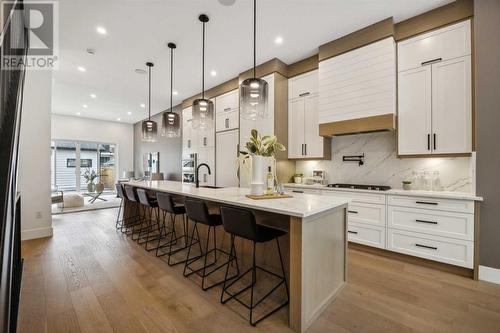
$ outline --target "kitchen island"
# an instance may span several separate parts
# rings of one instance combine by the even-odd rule
[[[304,332],[310,325],[335,298],[342,288],[346,281],[347,245],[347,213],[348,199],[308,194],[298,194],[294,193],[292,198],[264,200],[257,200],[249,199],[245,195],[249,194],[249,189],[243,188],[197,188],[193,185],[170,181],[131,181],[123,184],[142,188],[155,192],[164,192],[179,196],[202,199],[215,206],[223,204],[255,210],[258,219],[271,226],[288,231],[288,247],[284,256],[288,257],[287,266],[287,273],[290,292],[289,315],[289,325],[295,332]],[[257,260],[272,265],[266,255],[267,251],[259,251]],[[131,203],[125,200],[125,213],[129,210]]]

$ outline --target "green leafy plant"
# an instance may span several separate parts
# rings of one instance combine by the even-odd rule
[[[100,177],[100,175],[93,170],[87,168],[82,175],[85,180],[87,184],[94,183],[94,180]]]
[[[250,155],[254,155],[268,157],[275,157],[276,153],[281,151],[285,151],[286,149],[282,144],[277,141],[277,137],[268,135],[261,136],[256,129],[251,129],[251,135],[250,139],[245,146],[248,151],[240,151],[240,154],[247,156]]]
[[[295,176],[293,177],[303,177],[303,173],[297,173],[293,175]]]

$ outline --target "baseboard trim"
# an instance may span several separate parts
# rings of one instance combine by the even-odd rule
[[[53,230],[52,225],[51,227],[47,227],[35,229],[33,229],[21,231],[21,240],[28,240],[40,238],[51,237],[53,234]]]
[[[479,280],[500,284],[500,269],[484,266],[479,265]]]

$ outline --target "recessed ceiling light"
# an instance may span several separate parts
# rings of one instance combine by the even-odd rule
[[[217,74],[218,73],[214,70],[211,70],[210,74],[213,76],[216,76]]]
[[[147,106],[143,103],[141,104],[140,105],[141,108],[145,108]]]
[[[132,115],[132,112],[129,111],[128,113],[127,111],[127,115]]]
[[[145,74],[147,73],[146,70],[138,68],[136,68],[135,71],[137,74]]]
[[[83,104],[82,106],[83,108],[87,108],[89,106],[87,104]]]
[[[97,97],[96,94],[90,94],[90,97],[94,99]]]
[[[97,32],[102,35],[106,35],[107,34],[107,30],[103,27],[102,26],[98,26],[96,29]]]
[[[118,118],[115,120],[120,121],[121,121],[121,118]]]
[[[79,115],[77,116],[81,115],[81,112],[76,112],[76,115]]]
[[[174,94],[172,95],[178,95],[178,92],[176,91],[171,92]]]
[[[275,39],[275,43],[278,44],[278,45],[283,43],[283,38],[281,36],[277,36]]]
[[[86,68],[82,66],[79,66],[78,69],[80,72],[85,72],[86,70]]]

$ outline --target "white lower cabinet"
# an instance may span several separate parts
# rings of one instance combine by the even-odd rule
[[[203,186],[215,186],[215,147],[208,147],[204,148],[198,148],[198,166],[203,163],[207,164],[210,168],[210,174],[206,167],[202,166],[199,170],[199,184]]]
[[[359,243],[370,246],[381,248],[385,248],[386,244],[385,237],[386,232],[386,228],[384,227],[377,226],[351,222],[351,220],[349,217],[348,226],[348,240],[352,242]]]
[[[474,242],[461,240],[445,237],[435,236],[419,233],[388,228],[388,232],[387,249],[393,251],[428,259],[468,268],[473,268]]]
[[[469,268],[473,268],[474,248],[474,201],[465,199],[436,198],[423,196],[395,195],[380,193],[372,193],[319,188],[295,187],[290,186],[285,189],[290,192],[319,194],[347,198],[351,200],[348,207],[348,240],[352,242],[453,265]]]

